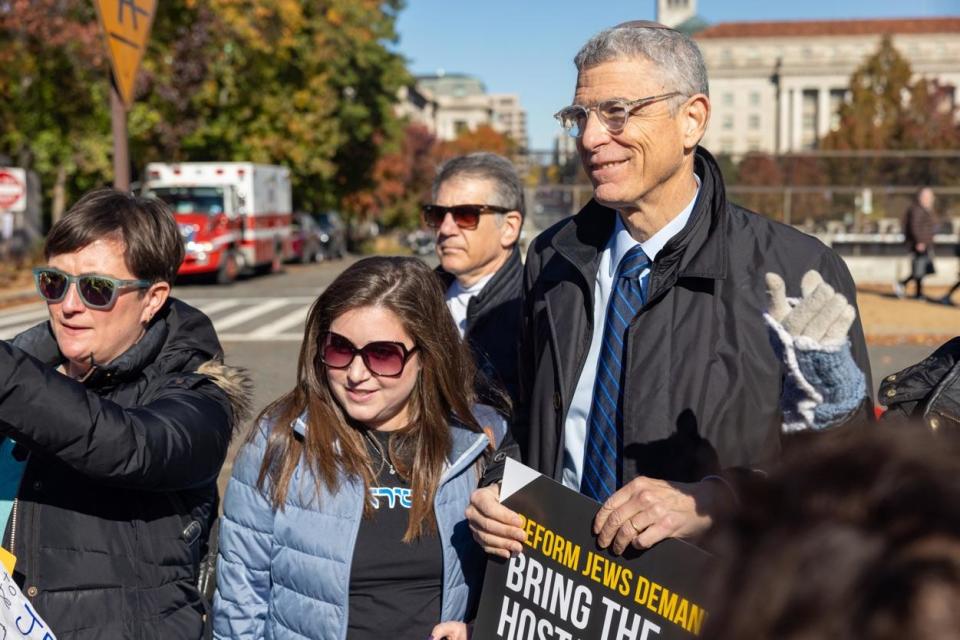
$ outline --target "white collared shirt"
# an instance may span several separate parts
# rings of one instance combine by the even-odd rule
[[[593,330],[590,347],[584,367],[576,386],[570,408],[565,421],[562,481],[564,485],[579,491],[582,476],[587,428],[593,395],[606,314],[616,272],[621,260],[632,247],[638,244],[650,260],[652,266],[663,247],[685,227],[693,211],[701,185],[699,177],[695,173],[697,188],[692,200],[682,211],[645,242],[639,243],[631,236],[618,212],[613,233],[601,255],[600,263],[595,282]],[[638,276],[645,299],[648,291],[651,268],[647,267]]]
[[[455,278],[445,293],[445,300],[448,308],[455,321],[460,333],[461,338],[464,337],[467,319],[467,312],[469,301],[475,296],[480,293],[486,284],[495,276],[495,272],[482,278],[470,287],[463,287],[457,279]]]

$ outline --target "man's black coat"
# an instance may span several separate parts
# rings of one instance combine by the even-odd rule
[[[523,265],[519,250],[514,246],[507,260],[477,295],[470,299],[467,309],[465,339],[470,347],[478,368],[486,378],[507,393],[512,403],[516,402],[518,390],[517,371],[517,340],[520,330],[521,295],[523,275]],[[445,289],[453,283],[454,276],[438,267],[438,272]],[[497,398],[486,398],[481,388],[481,399],[497,405]]]
[[[762,316],[767,306],[764,276],[768,270],[783,275],[790,295],[799,296],[800,279],[811,268],[855,304],[855,286],[842,259],[817,239],[727,202],[717,162],[704,150],[698,148],[695,169],[701,180],[701,189],[688,225],[657,255],[649,281],[647,302],[629,327],[626,345],[624,400],[624,483],[639,475],[678,481],[696,481],[727,467],[763,468],[778,456],[780,448],[782,366],[770,344]],[[576,215],[558,223],[537,237],[528,253],[525,271],[520,366],[521,401],[514,430],[527,464],[558,480],[562,474],[564,424],[592,337],[594,288],[600,257],[614,227],[616,212],[592,201]],[[853,356],[871,381],[862,327],[858,318],[851,331]]]

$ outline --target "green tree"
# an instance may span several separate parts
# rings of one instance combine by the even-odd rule
[[[0,3],[0,153],[17,165],[38,172],[46,201],[52,203],[53,217],[58,217],[71,197],[80,192],[105,183],[111,169],[108,106],[107,62],[92,4],[85,0],[10,0]]]
[[[403,4],[399,0],[165,0],[159,3],[151,40],[136,88],[136,102],[127,117],[135,175],[149,161],[242,160],[286,165],[291,169],[295,206],[313,209],[338,205],[352,194],[374,186],[374,170],[383,152],[399,147],[404,132],[392,109],[398,88],[409,80],[403,58],[393,51],[396,17]],[[83,190],[110,182],[109,67],[91,0],[0,0],[0,154],[40,174],[49,198],[59,189],[62,201],[75,199]]]
[[[333,0],[323,3],[300,0],[210,0],[209,4],[192,1],[188,18],[169,18],[172,37],[162,38],[178,46],[157,53],[158,87],[141,119],[145,126],[138,130],[146,148],[169,154],[167,158],[248,160],[283,164],[291,168],[296,206],[311,209],[338,206],[348,195],[372,187],[375,167],[384,147],[400,139],[402,131],[392,111],[398,88],[408,80],[403,59],[388,48],[396,40],[395,19],[401,5],[398,0]],[[167,130],[177,127],[166,142],[154,128],[163,123]],[[194,69],[183,79],[183,64],[194,62]]]

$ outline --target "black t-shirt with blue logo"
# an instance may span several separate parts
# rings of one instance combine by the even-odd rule
[[[381,464],[380,452],[368,441],[368,447],[375,471],[380,468],[378,480],[369,490],[375,508],[373,517],[361,520],[354,551],[349,585],[348,639],[353,640],[381,639],[388,636],[392,640],[425,640],[440,619],[443,565],[441,544],[436,533],[426,533],[409,544],[402,541],[408,525],[411,503],[409,483],[396,473],[391,473],[390,464]],[[386,455],[389,434],[370,431]]]

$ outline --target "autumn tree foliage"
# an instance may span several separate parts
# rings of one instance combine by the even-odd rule
[[[370,188],[357,192],[346,199],[345,207],[362,219],[374,219],[389,227],[413,228],[419,225],[419,206],[430,199],[430,188],[438,166],[453,157],[480,151],[488,151],[510,157],[516,148],[511,138],[487,125],[480,125],[475,130],[465,129],[455,140],[439,141],[423,125],[412,123],[404,127],[402,139],[397,142],[384,141],[385,151],[376,164],[373,173],[373,183]]]
[[[394,25],[403,0],[162,0],[158,10],[128,121],[134,176],[148,161],[243,160],[283,164],[291,168],[296,206],[311,209],[336,206],[351,195],[374,187],[377,161],[404,133],[392,110],[398,88],[409,81],[403,59],[391,48],[397,37]],[[0,0],[0,154],[40,174],[48,197],[60,187],[69,201],[96,184],[110,184],[109,65],[91,0]]]
[[[35,170],[40,175],[48,201],[53,203],[54,215],[62,212],[69,197],[103,182],[103,178],[111,169],[110,154],[109,86],[105,81],[108,65],[92,3],[78,0],[0,0],[0,154],[16,165]]]
[[[853,74],[850,81],[850,97],[839,110],[840,126],[822,140],[822,149],[852,151],[896,151],[960,149],[960,129],[957,124],[957,107],[953,102],[950,88],[941,86],[937,81],[921,77],[915,79],[909,63],[894,46],[890,38],[885,36],[878,48]],[[846,158],[829,162],[826,170],[840,181],[849,184],[957,184],[960,179],[955,160],[928,157],[911,159],[866,159],[853,162]]]
[[[433,134],[421,124],[412,123],[405,126],[402,140],[384,153],[375,165],[372,187],[355,193],[347,198],[345,206],[363,219],[375,219],[389,227],[411,228],[417,226],[419,218],[419,206],[430,199],[430,189],[436,166],[435,148],[436,140]]]
[[[739,181],[738,186],[758,188],[754,191],[748,190],[738,195],[736,199],[737,203],[749,209],[779,218],[783,205],[782,197],[779,192],[766,192],[762,190],[768,187],[778,187],[783,185],[784,179],[783,171],[776,159],[769,154],[760,152],[750,152],[743,157],[738,166]]]
[[[465,129],[453,140],[444,142],[438,145],[436,154],[439,162],[458,156],[480,151],[485,151],[499,154],[505,156],[509,156],[516,151],[516,145],[510,137],[497,131],[489,125],[483,124],[473,129]]]

